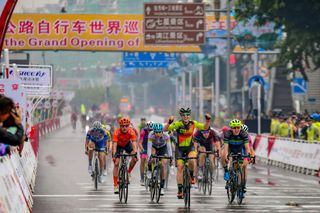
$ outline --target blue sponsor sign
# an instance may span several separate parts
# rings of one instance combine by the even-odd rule
[[[168,62],[162,61],[127,61],[125,62],[124,63],[124,67],[127,68],[168,68]]]
[[[294,78],[293,81],[293,85],[292,90],[293,94],[306,94],[308,88],[308,84],[307,81],[306,81],[302,78]]]
[[[168,67],[168,63],[171,62],[176,61],[177,58],[176,53],[172,53],[154,52],[124,52],[123,55],[124,66],[127,68],[166,68]]]

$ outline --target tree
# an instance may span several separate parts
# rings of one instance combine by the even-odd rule
[[[311,71],[320,68],[320,1],[318,0],[237,0],[236,5],[236,20],[247,20],[254,16],[257,18],[257,25],[260,26],[268,22],[275,22],[275,28],[282,30],[285,34],[284,39],[280,46],[281,51],[280,56],[274,65],[285,66],[291,62],[293,71],[300,71],[304,78],[308,80],[306,73],[306,71]]]

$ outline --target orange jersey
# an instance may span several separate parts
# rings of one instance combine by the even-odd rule
[[[125,147],[130,141],[135,142],[136,140],[136,135],[135,131],[131,128],[128,128],[127,132],[125,133],[121,132],[121,130],[122,129],[118,128],[114,131],[113,138],[113,142],[117,143],[117,146],[121,147]]]

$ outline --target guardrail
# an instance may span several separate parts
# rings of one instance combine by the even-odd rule
[[[258,135],[252,134],[254,143],[254,147],[256,155],[259,161],[267,164],[277,166],[288,170],[310,175],[320,176],[320,143],[310,143],[304,140],[293,140],[289,138],[284,138],[267,135]]]
[[[0,213],[18,212],[20,213],[28,212],[32,212],[33,201],[32,194],[34,190],[37,166],[37,157],[39,144],[39,140],[46,135],[68,124],[68,116],[64,116],[58,118],[50,119],[39,123],[32,126],[30,134],[30,138],[29,142],[25,142],[23,150],[20,156],[16,147],[10,147],[11,151],[8,155],[0,157]]]

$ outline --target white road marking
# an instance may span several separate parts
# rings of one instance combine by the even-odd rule
[[[36,194],[32,196],[35,197],[55,197],[59,198],[59,197],[63,198],[70,197],[105,197],[116,196],[118,195],[112,194],[97,195],[89,194],[91,195],[85,194]],[[261,195],[255,195],[251,197],[248,198],[253,199],[260,199],[271,198],[276,199],[274,198],[285,199],[320,199],[320,196],[294,196],[274,195],[269,195],[265,196]],[[136,197],[141,198],[145,196],[151,196],[148,194],[129,194],[129,198],[132,197]],[[192,194],[191,197],[192,198],[210,198],[210,197],[202,195],[196,195]],[[219,197],[226,197],[226,195],[213,195],[212,198]],[[173,196],[174,195],[175,197],[175,194],[171,195]]]

